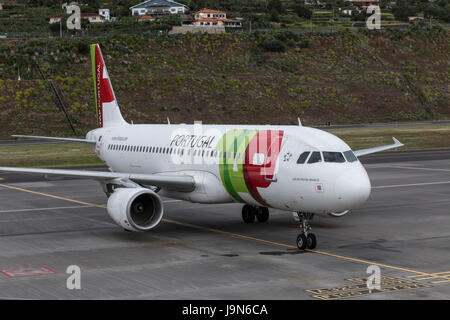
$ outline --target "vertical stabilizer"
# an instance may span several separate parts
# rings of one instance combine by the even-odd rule
[[[95,97],[97,111],[98,123],[98,127],[119,126],[127,124],[121,115],[118,103],[114,93],[110,79],[100,48],[98,44],[91,44],[91,59],[92,63]]]

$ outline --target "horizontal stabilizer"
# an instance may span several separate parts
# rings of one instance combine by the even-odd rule
[[[82,139],[74,138],[50,137],[40,136],[16,135],[12,135],[12,137],[19,138],[36,139],[47,140],[62,141],[71,142],[90,143],[94,144],[97,142],[93,140]]]
[[[387,145],[381,146],[365,149],[354,151],[354,154],[358,157],[373,153],[374,153],[387,150],[404,146],[404,144],[403,144],[394,137],[392,137],[394,144]]]

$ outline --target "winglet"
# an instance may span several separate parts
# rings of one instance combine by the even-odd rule
[[[397,145],[399,147],[404,146],[404,144],[402,143],[394,137],[392,137],[393,140],[396,146]]]
[[[387,145],[370,148],[366,149],[358,150],[354,151],[354,154],[358,157],[373,153],[391,149],[396,149],[405,145],[402,143],[394,137],[392,137],[394,144]]]

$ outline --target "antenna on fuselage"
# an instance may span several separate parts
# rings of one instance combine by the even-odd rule
[[[302,124],[300,119],[298,116],[298,125],[301,126],[302,126]]]
[[[170,125],[170,123],[171,125],[170,120],[168,116],[167,119],[168,125]]]

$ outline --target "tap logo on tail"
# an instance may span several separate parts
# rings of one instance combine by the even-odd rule
[[[93,71],[94,80],[95,98],[97,111],[98,123],[98,127],[103,127],[104,123],[104,113],[105,103],[107,104],[116,101],[115,96],[111,85],[110,80],[101,52],[100,48],[98,44],[92,44],[91,47],[91,56]]]

